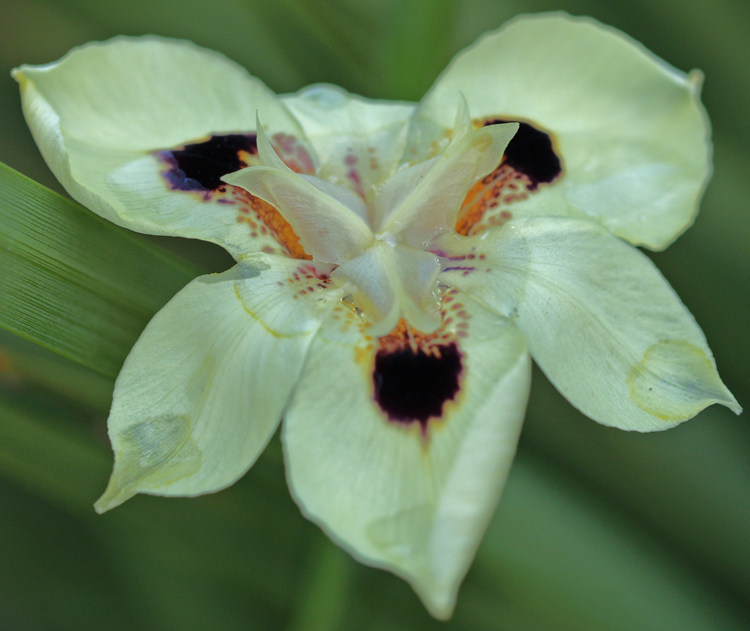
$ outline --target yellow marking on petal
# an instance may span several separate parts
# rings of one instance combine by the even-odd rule
[[[364,347],[359,346],[355,347],[354,352],[355,358],[355,362],[365,367],[369,371],[371,366],[374,354],[374,345],[368,345]]]
[[[692,417],[712,403],[729,402],[724,385],[721,381],[711,360],[702,350],[684,340],[665,340],[657,343],[648,348],[639,364],[633,367],[628,378],[630,397],[640,408],[658,418],[672,422]]]

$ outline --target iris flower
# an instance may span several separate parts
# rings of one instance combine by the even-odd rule
[[[709,123],[699,100],[701,74],[679,72],[624,35],[589,19],[552,14],[518,18],[457,55],[419,104],[368,100],[325,84],[280,97],[225,57],[180,40],[123,37],[78,48],[55,64],[17,69],[27,121],[46,161],[71,196],[101,216],[137,232],[202,239],[224,246],[238,263],[226,272],[196,278],[152,319],[126,360],[116,384],[108,429],[116,460],[109,485],[95,508],[105,512],[138,493],[189,497],[225,488],[243,475],[261,453],[283,417],[282,440],[289,486],[303,513],[358,560],[397,573],[411,584],[433,616],[447,617],[506,481],[519,437],[530,388],[531,355],[562,395],[599,424],[649,432],[675,426],[715,402],[741,410],[718,376],[710,349],[698,325],[651,261],[633,246],[662,250],[692,223],[711,169]]]

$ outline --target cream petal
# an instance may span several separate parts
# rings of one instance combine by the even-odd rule
[[[559,391],[577,408],[598,422],[628,430],[651,431],[666,429],[694,416],[707,406],[718,402],[738,413],[742,410],[719,378],[713,357],[700,327],[647,256],[590,222],[560,218],[519,219],[481,237],[442,239],[439,244],[444,253],[450,253],[460,269],[445,269],[440,281],[474,294],[492,308],[512,318],[527,337],[532,356]]]
[[[453,230],[461,203],[469,190],[475,183],[497,167],[508,144],[519,127],[515,124],[488,126],[462,136],[448,146],[441,159],[437,159],[428,171],[421,165],[410,167],[384,184],[382,193],[376,200],[376,216],[382,217],[381,225],[376,227],[377,232],[399,234],[406,243],[415,247],[425,248],[438,234]]]
[[[563,167],[562,177],[548,185],[542,184],[524,200],[516,200],[506,208],[515,217],[570,214],[590,218],[631,243],[662,250],[692,223],[711,168],[710,124],[699,99],[700,73],[685,74],[676,70],[624,34],[588,18],[576,18],[563,14],[543,14],[515,19],[496,32],[488,34],[454,59],[422,101],[411,134],[423,145],[443,139],[445,129],[452,125],[453,110],[444,106],[455,101],[459,92],[465,96],[474,120],[498,119],[524,121],[550,135]]]
[[[312,85],[295,94],[282,97],[283,102],[300,122],[320,162],[319,177],[346,187],[360,195],[369,203],[373,201],[377,187],[392,175],[401,160],[406,147],[407,130],[416,104],[373,100],[351,94],[338,87],[330,85]]]
[[[345,206],[369,225],[369,215],[363,200],[350,190],[315,176],[302,173],[300,177],[320,191]],[[287,166],[276,152],[269,141],[259,119],[256,126],[258,131],[257,137],[258,155],[262,166],[272,167],[288,174],[294,173],[292,169]]]
[[[400,316],[401,309],[399,300],[398,281],[392,266],[389,254],[390,246],[381,242],[377,242],[361,255],[342,264],[332,272],[332,280],[346,293],[352,295],[352,306],[363,312],[366,320],[374,329],[374,335],[385,334],[395,326]]]
[[[371,225],[375,227],[375,232],[382,232],[390,215],[401,206],[418,185],[436,165],[442,158],[438,156],[415,164],[406,166],[395,172],[379,190],[371,206],[372,221]]]
[[[271,167],[285,171],[294,172],[288,165],[286,165],[269,141],[267,134],[261,122],[259,113],[256,112],[256,123],[255,127],[257,135],[256,139],[257,145],[258,158],[261,166]]]
[[[58,62],[44,66],[22,66],[13,73],[21,85],[24,113],[34,136],[50,168],[73,197],[102,216],[118,224],[140,232],[181,236],[213,241],[227,248],[235,257],[275,244],[271,241],[251,237],[251,229],[237,218],[249,210],[242,201],[207,188],[185,186],[190,174],[182,173],[183,183],[175,185],[165,153],[210,141],[210,136],[227,137],[233,135],[254,151],[256,110],[260,112],[265,124],[289,146],[296,143],[294,156],[287,157],[289,163],[301,162],[309,172],[314,169],[300,126],[275,95],[258,80],[221,55],[186,42],[149,36],[141,38],[122,37],[77,48]],[[205,161],[220,172],[210,179],[220,185],[221,170],[228,167],[213,145],[202,145]],[[229,152],[236,163],[238,152]]]
[[[441,326],[441,315],[437,281],[441,268],[440,259],[430,252],[402,245],[395,245],[390,252],[393,267],[399,279],[400,300],[403,317],[416,329],[423,333],[431,333]]]
[[[343,310],[333,313],[339,318],[326,321],[311,347],[308,360],[284,420],[282,435],[288,479],[293,494],[305,515],[320,525],[336,542],[365,563],[392,571],[410,582],[432,614],[440,618],[450,617],[461,580],[467,571],[498,500],[514,456],[529,391],[530,364],[523,336],[505,319],[494,314],[464,295],[450,291],[443,303],[453,316],[449,325],[432,336],[423,336],[400,325],[390,336],[372,340],[354,314]]]
[[[108,430],[115,453],[115,467],[106,492],[95,506],[102,513],[124,502],[137,493],[192,496],[218,490],[232,484],[251,466],[275,431],[327,302],[323,289],[300,296],[300,288],[317,282],[326,287],[328,269],[280,257],[259,255],[221,274],[199,277],[182,290],[153,318],[130,353],[116,382]]]
[[[339,264],[356,257],[373,243],[373,235],[365,219],[367,214],[362,200],[346,189],[311,176],[304,177],[288,171],[269,167],[250,167],[223,177],[224,181],[234,186],[240,187],[275,207],[292,227],[302,246],[316,261]]]

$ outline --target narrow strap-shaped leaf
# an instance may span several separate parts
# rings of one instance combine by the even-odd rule
[[[96,216],[78,204],[68,200],[0,163],[0,327],[108,376],[116,376],[125,357],[147,322],[160,307],[200,271],[169,252]]]

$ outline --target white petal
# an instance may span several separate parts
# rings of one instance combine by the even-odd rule
[[[436,159],[432,167],[425,171],[423,164],[410,167],[385,183],[382,193],[376,200],[376,215],[382,218],[382,225],[375,229],[379,232],[390,232],[403,235],[407,243],[415,247],[426,247],[438,234],[453,230],[459,208],[469,189],[479,180],[497,167],[508,144],[518,128],[516,124],[489,126],[464,135],[448,146],[442,159]]]
[[[283,102],[300,122],[320,161],[321,167],[319,176],[358,193],[368,202],[372,202],[376,187],[391,176],[402,157],[406,146],[407,129],[415,104],[373,100],[350,94],[340,88],[330,85],[313,85],[296,94],[283,97]]]
[[[459,269],[444,271],[439,280],[477,295],[491,307],[512,318],[527,337],[532,355],[551,381],[572,404],[598,422],[628,430],[647,431],[666,429],[690,418],[712,403],[721,403],[738,413],[742,410],[719,378],[713,357],[700,328],[652,262],[639,251],[589,222],[558,218],[519,219],[496,231],[487,232],[485,238],[443,238],[439,244],[445,253],[451,252]]]
[[[326,322],[310,348],[308,360],[284,422],[282,435],[290,487],[303,512],[360,561],[390,570],[409,581],[435,617],[450,617],[461,580],[469,567],[505,483],[518,441],[530,383],[530,364],[522,335],[506,320],[491,313],[467,297],[453,292],[445,306],[456,305],[453,323],[435,336],[421,336],[401,326],[391,335],[376,341],[364,336],[355,315],[336,312],[340,319]],[[437,347],[441,353],[438,358],[414,352]]]
[[[368,323],[374,326],[375,335],[385,334],[393,328],[399,320],[401,309],[398,282],[389,254],[390,246],[381,242],[377,242],[361,255],[342,264],[333,271],[332,278],[342,290],[351,294],[353,306],[362,311]]]
[[[346,189],[311,176],[304,177],[291,172],[269,167],[250,167],[224,177],[225,182],[242,188],[275,207],[292,227],[302,246],[316,261],[339,264],[358,256],[373,242],[373,235],[365,219],[367,213],[362,200]]]
[[[115,454],[115,467],[107,490],[96,506],[99,512],[107,511],[138,493],[165,495],[194,495],[220,490],[237,480],[254,463],[275,430],[298,375],[314,333],[319,325],[320,309],[316,294],[308,291],[301,300],[298,288],[322,281],[305,277],[329,271],[281,257],[259,256],[224,273],[196,279],[173,298],[151,321],[128,357],[116,383],[108,429]]]
[[[669,66],[624,34],[588,18],[574,18],[560,13],[517,18],[496,32],[484,36],[477,44],[458,55],[437,81],[420,106],[414,132],[424,144],[452,125],[453,109],[444,105],[455,102],[459,91],[466,97],[473,119],[523,120],[550,135],[564,169],[562,178],[533,192],[526,201],[515,201],[508,209],[515,216],[585,214],[630,242],[656,249],[664,248],[692,223],[709,174],[711,149],[709,123],[699,99],[700,75],[687,75]]]
[[[258,157],[261,166],[271,167],[285,171],[294,172],[291,168],[286,165],[271,144],[261,122],[259,113],[256,112],[256,123],[255,127],[257,135],[257,147]]]
[[[248,134],[253,144],[257,110],[274,134],[282,133],[287,147],[295,138],[297,158],[312,170],[312,160],[304,147],[301,128],[279,100],[257,79],[221,55],[186,42],[152,37],[120,38],[75,49],[59,62],[45,66],[23,66],[13,74],[21,85],[25,117],[48,165],[73,197],[102,216],[118,224],[141,232],[198,238],[222,244],[236,256],[274,244],[271,240],[251,238],[249,226],[238,219],[242,202],[232,198],[216,203],[221,196],[208,191],[173,190],[167,177],[169,168],[158,152],[204,142],[212,135]]]

